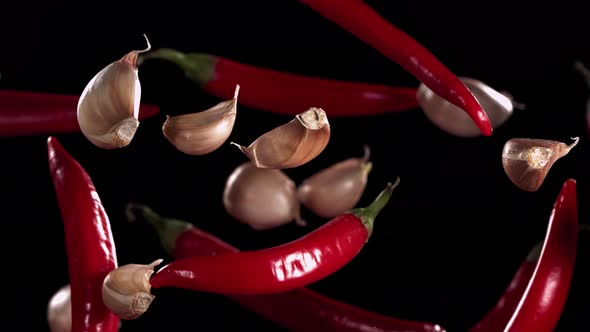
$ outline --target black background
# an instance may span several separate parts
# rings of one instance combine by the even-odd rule
[[[577,179],[581,222],[588,223],[589,175],[585,104],[590,92],[572,66],[576,59],[590,63],[586,10],[563,2],[551,5],[519,5],[508,1],[466,2],[367,1],[391,22],[417,39],[458,75],[478,78],[499,90],[506,90],[528,106],[490,136],[470,139],[451,137],[429,123],[420,110],[360,119],[330,119],[333,137],[322,154],[305,166],[285,171],[296,183],[331,163],[362,154],[362,144],[370,144],[374,166],[361,206],[371,201],[387,182],[399,175],[402,181],[387,208],[378,217],[373,237],[356,259],[340,271],[310,287],[334,298],[387,315],[438,322],[451,331],[464,331],[493,306],[530,248],[544,237],[552,205],[565,179]],[[154,48],[166,47],[217,54],[246,63],[310,75],[404,86],[417,86],[417,81],[394,63],[296,1],[195,1],[189,4],[167,2],[112,4],[100,2],[78,4],[14,2],[0,12],[1,89],[20,89],[79,95],[94,73],[131,50],[145,48],[143,33],[147,34]],[[231,219],[222,208],[221,195],[227,175],[246,158],[229,144],[206,156],[188,156],[174,149],[160,132],[166,114],[192,113],[209,108],[221,100],[202,92],[173,66],[154,62],[139,69],[144,102],[159,105],[163,113],[142,123],[130,147],[110,152],[91,145],[81,134],[56,135],[65,148],[85,167],[95,184],[111,220],[120,263],[150,263],[154,258],[166,257],[149,226],[125,223],[124,206],[129,200],[148,204],[163,215],[186,219],[242,249],[264,248],[295,239],[326,221],[304,213],[311,224],[307,230],[291,224],[271,231],[257,232]],[[48,298],[68,280],[61,218],[47,166],[46,135],[0,139],[2,201],[3,300],[16,305],[4,309],[5,322],[27,331],[47,331],[45,312]],[[194,292],[160,289],[150,311],[137,320],[124,323],[123,331],[251,330],[280,329],[222,297]],[[554,166],[539,192],[527,193],[515,188],[502,171],[500,155],[504,142],[513,137],[545,138],[569,142],[572,136],[581,136],[580,144]],[[582,308],[588,308],[588,234],[581,236],[573,287],[557,331],[586,331]],[[238,106],[238,117],[230,140],[246,145],[266,131],[292,119]]]

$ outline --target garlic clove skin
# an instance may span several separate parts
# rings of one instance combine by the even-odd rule
[[[236,85],[235,91],[233,99],[222,102],[205,111],[191,114],[186,114],[167,118],[162,128],[164,136],[179,150],[190,155],[202,155],[210,153],[219,148],[229,137],[233,129],[237,113],[237,103],[240,85]]]
[[[71,292],[70,285],[68,284],[60,288],[51,298],[48,303],[47,312],[47,318],[50,329],[51,332],[71,332],[72,326]]]
[[[288,123],[280,126],[262,135],[247,147],[231,142],[235,145],[253,162],[256,167],[262,168],[285,169],[298,167],[310,161],[319,155],[327,145],[329,141],[331,132],[330,127],[326,113],[320,108],[311,108],[306,111],[295,116],[295,118]]]
[[[226,211],[235,219],[242,223],[247,225],[256,230],[265,230],[284,225],[294,220],[298,225],[305,226],[305,221],[301,219],[299,202],[297,196],[295,183],[280,170],[259,168],[251,162],[245,162],[239,166],[231,173],[226,182],[223,194],[223,204]]]
[[[146,37],[148,47],[141,51],[131,51],[122,58],[108,65],[93,77],[86,86],[80,97],[77,108],[77,118],[83,135],[92,143],[99,148],[108,149],[122,148],[130,144],[139,125],[138,117],[141,94],[141,86],[138,75],[138,70],[136,65],[138,54],[149,51],[152,47]]]
[[[337,163],[313,175],[302,182],[298,189],[298,197],[301,203],[315,214],[324,218],[333,218],[346,212],[352,209],[356,206],[365,190],[367,184],[368,176],[372,168],[372,163],[369,161],[370,153],[369,147],[365,146],[365,154],[363,158],[351,158]]]
[[[462,110],[436,94],[426,86],[420,83],[416,96],[419,103],[425,115],[431,122],[444,131],[452,135],[460,137],[473,137],[480,136],[481,132],[468,115]],[[493,89],[481,81],[465,77],[459,78],[471,92],[478,101],[486,113],[493,128],[496,129],[506,122],[513,115],[514,104],[510,97]]]
[[[569,145],[557,141],[537,139],[517,138],[508,140],[505,144],[502,153],[502,164],[505,172],[511,181],[520,189],[530,192],[534,192],[538,190],[544,181],[549,171],[555,162],[569,153],[571,149],[577,145],[579,141],[579,137],[575,137],[573,143]]]
[[[148,265],[130,264],[119,267],[108,274],[103,281],[102,294],[104,304],[120,318],[127,320],[132,320],[141,316],[149,307],[155,297],[150,293],[151,287],[149,280],[154,271],[155,266],[161,264],[163,260],[159,259]]]

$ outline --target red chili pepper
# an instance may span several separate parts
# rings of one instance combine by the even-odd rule
[[[533,274],[541,251],[541,245],[537,245],[529,254],[524,262],[520,266],[510,283],[508,287],[492,309],[473,327],[468,332],[495,332],[502,331],[509,321],[518,305],[521,298],[524,293]]]
[[[75,132],[80,130],[77,118],[77,107],[79,96],[55,94],[49,93],[22,91],[0,90],[0,137],[5,136],[18,136]],[[139,115],[139,119],[151,117],[159,112],[159,108],[152,105],[141,104]]]
[[[299,239],[283,245],[272,248],[213,256],[184,258],[171,263],[155,273],[151,280],[152,287],[175,287],[222,294],[266,294],[283,292],[303,287],[320,280],[337,271],[349,262],[359,253],[371,234],[374,219],[388,201],[394,188],[399,182],[399,177],[395,184],[389,184],[369,207],[356,209],[335,218],[316,230]]]
[[[578,213],[576,187],[576,180],[570,179],[565,182],[555,203],[550,218],[547,233],[544,242],[539,261],[516,310],[504,330],[506,332],[551,332],[555,329],[565,305],[569,291],[573,273],[577,250],[578,228]]]
[[[302,288],[293,291],[277,294],[261,296],[229,296],[233,301],[277,324],[291,331],[312,332],[312,331],[335,332],[385,331],[396,332],[444,332],[443,328],[436,324],[403,320],[385,316],[331,299],[306,288]],[[173,258],[179,259],[197,256],[205,256],[239,252],[240,251],[216,237],[203,231],[184,221],[173,219],[163,218],[146,206],[130,204],[127,211],[130,219],[135,219],[135,213],[139,213],[154,226],[158,233],[163,246]]]
[[[117,259],[115,247],[108,217],[104,209],[90,177],[79,163],[69,155],[56,138],[50,137],[47,142],[50,171],[53,181],[64,225],[66,248],[68,258],[69,274],[71,288],[72,332],[114,332],[118,330],[119,319],[103,304],[101,291],[103,280],[108,273],[117,267]]]
[[[173,49],[162,48],[140,56],[140,63],[148,59],[162,59],[170,61],[179,66],[189,78],[200,84],[205,91],[220,98],[229,99],[233,98],[236,83],[240,85],[240,103],[249,107],[285,115],[296,115],[311,107],[321,107],[331,117],[363,116],[402,111],[419,107],[416,97],[416,89],[357,82],[349,82],[287,73],[240,63],[226,58],[203,53],[183,53]]]
[[[430,52],[410,36],[391,24],[368,5],[361,0],[300,0],[327,20],[331,21],[358,38],[401,66],[438,95],[464,110],[472,119],[484,135],[488,136],[492,134],[492,127],[485,112],[473,95],[461,81]]]

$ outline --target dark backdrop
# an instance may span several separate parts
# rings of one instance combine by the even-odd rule
[[[507,90],[528,107],[487,138],[462,139],[450,136],[430,124],[420,110],[358,119],[331,119],[332,139],[322,154],[306,165],[285,172],[298,183],[316,171],[342,159],[361,155],[363,143],[371,146],[374,165],[362,204],[368,203],[389,181],[399,175],[402,181],[388,207],[379,216],[373,237],[356,259],[339,272],[309,287],[332,297],[387,315],[438,322],[451,331],[463,331],[477,321],[496,301],[530,248],[544,237],[552,204],[567,177],[578,180],[581,221],[588,220],[588,138],[585,128],[585,103],[590,93],[573,68],[574,60],[590,61],[586,11],[563,2],[551,5],[519,5],[512,1],[465,2],[367,1],[390,21],[416,38],[458,75],[478,78],[500,90]],[[100,2],[78,4],[14,2],[2,5],[0,43],[0,88],[79,94],[93,74],[132,49],[144,49],[143,33],[147,34],[154,48],[167,47],[218,54],[246,63],[310,75],[417,87],[417,81],[398,66],[296,1],[195,1],[189,4],[161,1],[111,4]],[[307,230],[293,225],[259,233],[232,220],[222,208],[221,195],[227,175],[246,158],[228,143],[207,156],[187,156],[174,149],[160,133],[165,115],[201,111],[221,101],[202,92],[173,66],[153,63],[140,69],[144,102],[160,105],[163,113],[142,123],[130,147],[111,152],[94,147],[80,134],[59,134],[58,139],[91,175],[111,220],[120,263],[150,263],[154,258],[165,257],[153,232],[145,225],[128,225],[124,218],[124,205],[129,201],[145,202],[164,215],[186,219],[243,249],[264,248],[297,238],[325,222],[304,212],[311,225]],[[4,276],[3,300],[10,304],[4,318],[21,331],[46,331],[45,306],[52,293],[68,281],[61,219],[47,165],[46,136],[1,139],[2,237]],[[280,329],[222,297],[194,292],[161,289],[149,312],[137,320],[124,323],[123,331],[196,331]],[[500,155],[505,141],[516,136],[568,141],[572,136],[581,136],[580,144],[569,155],[556,163],[539,192],[527,193],[515,188],[502,171]],[[581,236],[574,283],[558,331],[586,331],[582,308],[588,308],[588,291],[583,287],[588,278],[588,235]],[[288,122],[290,118],[239,106],[237,121],[230,140],[246,144],[273,127]]]

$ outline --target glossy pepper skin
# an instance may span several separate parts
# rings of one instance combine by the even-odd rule
[[[358,38],[398,64],[438,95],[464,110],[471,118],[485,136],[490,136],[493,130],[486,113],[473,95],[461,81],[429,51],[410,36],[387,21],[362,0],[299,0],[326,19],[334,23]]]
[[[79,96],[57,94],[25,91],[0,90],[0,137],[5,136],[17,136],[79,132],[80,129],[77,118],[77,107]],[[159,108],[152,105],[140,104],[139,120],[154,116],[159,112]]]
[[[249,65],[218,56],[201,53],[183,53],[174,49],[162,48],[140,56],[140,62],[150,59],[162,59],[173,62],[181,68],[188,78],[200,84],[202,89],[215,96],[226,99],[232,99],[236,84],[240,85],[240,103],[245,106],[279,114],[294,116],[311,107],[321,107],[331,117],[367,116],[402,111],[419,107],[416,97],[416,88],[392,87],[383,85],[358,82],[350,82],[288,73]]]
[[[71,290],[72,322],[72,332],[114,332],[118,330],[119,319],[103,304],[101,291],[103,280],[108,273],[117,267],[117,257],[109,220],[90,177],[79,163],[69,155],[56,138],[50,136],[47,142],[50,171],[52,177],[59,206],[63,220]]]
[[[549,221],[548,229],[538,263],[518,306],[503,332],[552,332],[557,325],[566,302],[573,274],[577,250],[578,228],[578,214],[576,184],[575,180],[569,179],[564,184],[555,202]]]
[[[151,280],[152,288],[174,287],[221,294],[267,294],[283,292],[303,287],[320,280],[337,271],[353,259],[360,251],[368,239],[374,218],[388,201],[394,188],[399,182],[399,178],[395,185],[391,183],[368,208],[353,210],[333,219],[321,227],[301,238],[286,244],[268,249],[210,256],[192,257],[178,260],[169,264],[154,274]]]
[[[411,321],[381,315],[354,306],[331,299],[306,288],[302,288],[287,292],[272,295],[256,296],[229,296],[232,300],[280,326],[294,332],[311,332],[315,331],[330,332],[359,332],[363,331],[376,332],[380,331],[397,332],[441,332],[445,331],[440,325],[430,323]],[[156,228],[163,246],[173,258],[179,259],[198,256],[218,255],[240,251],[216,237],[197,228],[187,222],[175,219],[163,218],[146,206],[132,204],[127,207],[133,220],[136,214],[141,215]]]

